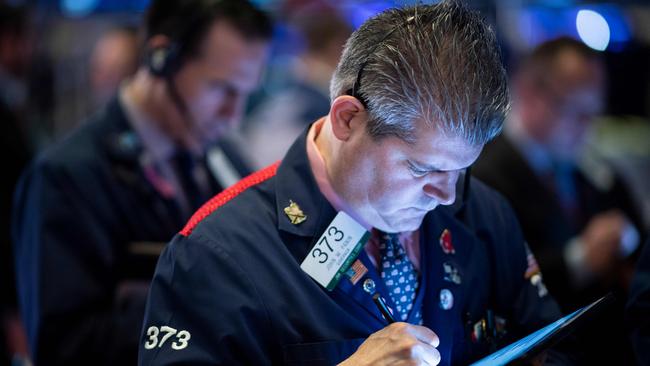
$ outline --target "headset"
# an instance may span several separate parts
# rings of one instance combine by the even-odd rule
[[[170,44],[149,48],[145,54],[145,62],[149,72],[153,75],[164,79],[167,85],[170,97],[181,113],[187,120],[191,119],[187,105],[178,92],[173,78],[176,73],[181,68],[189,40],[195,35],[201,25],[205,23],[207,17],[214,18],[214,8],[220,4],[223,0],[200,0],[184,6],[196,6],[196,10],[192,12],[192,15],[181,23],[181,30],[177,32],[175,37],[170,37]]]
[[[175,41],[170,44],[163,46],[154,47],[148,50],[146,58],[146,63],[150,73],[155,76],[165,78],[173,76],[178,69],[180,62],[176,62],[180,58],[178,45]]]
[[[178,43],[172,41],[169,45],[154,47],[147,51],[146,60],[147,66],[151,74],[157,77],[163,78],[167,85],[167,89],[172,100],[185,119],[189,121],[191,117],[189,111],[187,104],[182,98],[178,92],[173,78],[176,72],[180,69],[181,63],[180,61],[181,57]]]
[[[153,75],[160,77],[171,77],[179,70],[182,65],[182,60],[185,55],[187,45],[190,39],[194,36],[201,26],[205,25],[206,21],[213,19],[216,9],[224,0],[199,0],[197,1],[185,2],[184,6],[192,9],[190,16],[180,23],[180,29],[174,37],[170,37],[170,44],[151,48],[146,53],[146,63],[149,70]],[[180,7],[177,11],[182,11],[182,7]]]

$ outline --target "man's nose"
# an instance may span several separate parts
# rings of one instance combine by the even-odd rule
[[[220,119],[229,120],[233,118],[235,114],[235,107],[233,103],[233,98],[231,97],[225,97],[223,101],[217,110],[217,117]]]
[[[224,94],[224,99],[217,111],[218,117],[219,119],[230,120],[236,120],[241,117],[243,113],[245,97],[240,93],[234,90],[229,90]]]
[[[440,205],[450,205],[454,203],[456,198],[456,183],[458,179],[459,173],[457,170],[452,172],[448,172],[434,173],[435,177],[432,177],[430,181],[426,183],[423,189],[426,195],[436,200]]]

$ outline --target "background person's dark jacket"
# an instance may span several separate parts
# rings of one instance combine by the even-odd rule
[[[621,180],[616,176],[609,190],[598,189],[578,168],[573,171],[577,194],[578,217],[573,221],[564,212],[556,195],[535,173],[521,154],[506,136],[502,135],[485,146],[484,150],[472,169],[474,175],[504,195],[510,202],[519,220],[524,236],[535,256],[544,275],[545,282],[550,292],[556,299],[565,313],[586,305],[609,291],[614,291],[617,295],[617,301],[606,313],[599,317],[600,321],[586,326],[578,332],[576,339],[582,342],[595,362],[625,364],[631,362],[629,345],[625,340],[623,325],[623,311],[626,295],[623,282],[626,277],[612,278],[607,281],[596,282],[584,287],[575,286],[564,258],[565,245],[574,237],[579,235],[594,215],[616,208],[624,212],[641,233],[642,221],[629,192]],[[599,342],[606,342],[600,346],[615,350],[604,354],[592,350],[600,348]],[[622,267],[632,268],[634,256]],[[608,337],[603,337],[601,329],[608,329]],[[624,269],[620,273],[628,273]]]
[[[139,140],[126,118],[122,107],[116,97],[104,110],[35,160],[24,175],[16,195],[13,227],[19,299],[33,357],[37,365],[127,365],[136,363],[137,345],[142,322],[147,285],[153,273],[158,256],[164,245],[186,222],[174,198],[166,198],[156,190],[145,175],[139,160],[141,152]],[[228,147],[222,147],[240,174],[247,174],[245,163]]]

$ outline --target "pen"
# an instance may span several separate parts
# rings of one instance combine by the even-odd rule
[[[389,310],[385,302],[379,293],[375,293],[372,298],[374,302],[383,316],[388,322],[390,324],[397,322]]]

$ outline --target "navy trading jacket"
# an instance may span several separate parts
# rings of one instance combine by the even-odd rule
[[[301,270],[300,264],[337,213],[319,190],[312,174],[306,151],[306,133],[302,133],[283,160],[246,178],[209,201],[165,249],[159,260],[148,298],[139,353],[139,365],[333,365],[350,356],[366,337],[388,325],[362,285],[370,278],[384,298],[390,299],[381,279],[363,249],[358,259],[370,270],[355,284],[345,277],[332,292],[327,291]],[[516,219],[504,199],[478,181],[473,181],[470,195],[458,205],[438,208],[426,215],[420,230],[421,261],[420,289],[415,301],[422,306],[423,322],[440,337],[441,365],[464,364],[489,353],[488,338],[479,326],[490,308],[509,339],[518,338],[560,317],[558,306],[546,293],[538,275],[526,279],[535,259],[528,255]],[[284,211],[291,201],[297,203],[308,218],[294,226]],[[443,290],[451,291],[454,303],[443,310],[440,294]]]
[[[164,246],[187,221],[173,197],[164,196],[147,175],[141,145],[118,99],[114,98],[105,108],[63,140],[47,150],[35,160],[23,175],[15,196],[13,228],[20,309],[26,327],[32,354],[37,365],[134,365],[137,360],[139,334],[144,313],[147,285],[153,275],[158,257]],[[243,159],[225,146],[220,149],[240,175],[247,175]],[[213,195],[222,190],[215,178]]]

